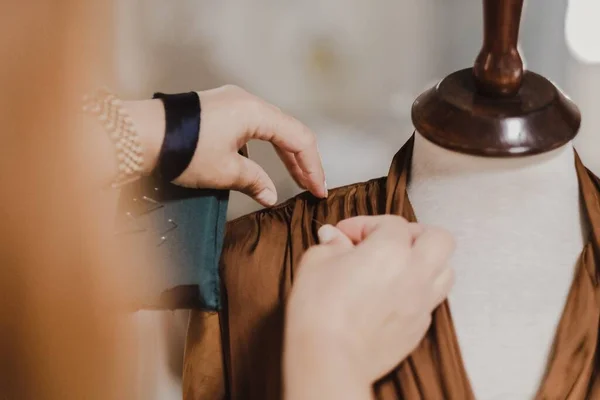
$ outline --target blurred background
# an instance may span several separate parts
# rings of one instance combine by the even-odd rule
[[[482,9],[479,0],[305,0],[301,1],[249,0],[210,1],[206,0],[119,0],[114,2],[115,27],[107,47],[112,48],[117,81],[114,87],[124,98],[149,98],[154,91],[177,92],[206,89],[228,83],[236,84],[273,103],[302,120],[316,132],[330,188],[385,175],[392,157],[413,131],[409,111],[415,97],[450,72],[472,65],[482,40]],[[596,174],[600,174],[600,49],[600,25],[593,19],[600,14],[599,0],[527,0],[521,26],[521,49],[528,69],[543,74],[566,92],[580,107],[584,121],[575,145],[583,160]],[[132,316],[135,328],[134,337],[126,337],[128,349],[139,362],[135,397],[146,400],[181,399],[180,380],[187,316],[184,312],[139,312]],[[269,146],[251,142],[250,157],[264,166],[276,184],[281,202],[299,192]],[[233,218],[259,208],[243,195],[232,194],[228,217]]]

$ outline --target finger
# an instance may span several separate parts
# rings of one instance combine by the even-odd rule
[[[425,279],[432,279],[437,276],[448,262],[449,258],[453,254],[455,246],[454,240],[450,233],[440,228],[432,227],[427,227],[420,236],[416,238],[411,255],[412,259],[422,272]]]
[[[261,120],[259,126],[254,135],[256,139],[268,141],[281,150],[292,153],[298,166],[302,172],[302,177],[309,191],[318,197],[327,197],[327,192],[323,168],[321,158],[318,151],[316,137],[311,130],[294,118],[285,114],[275,107],[268,105],[265,109],[265,116]]]
[[[438,306],[447,298],[454,284],[455,278],[455,274],[453,268],[445,268],[435,279],[433,283],[432,290],[432,300],[430,304],[430,310],[434,310]]]
[[[304,259],[317,259],[322,261],[327,260],[332,260],[332,257],[337,257],[344,253],[346,253],[354,248],[353,242],[335,227],[331,225],[324,225],[318,230],[319,244],[310,248],[303,256]]]
[[[322,198],[327,198],[328,194],[328,190],[321,158],[316,143],[302,150],[294,153],[296,161],[303,173],[303,177],[307,187],[315,196]]]
[[[337,227],[356,244],[362,242],[368,235],[376,230],[384,223],[399,224],[400,227],[407,230],[407,234],[406,239],[412,244],[416,237],[422,233],[423,229],[421,225],[414,223],[409,223],[401,217],[386,215],[382,216],[362,216],[350,218],[342,221],[337,224]],[[394,239],[401,239],[405,236],[403,235]]]
[[[268,207],[274,205],[277,200],[277,193],[274,185],[272,181],[265,171],[257,164],[254,161],[236,154],[235,169],[234,173],[237,178],[232,185],[232,189],[237,190],[253,198],[262,205]]]
[[[385,279],[393,279],[403,272],[409,264],[405,263],[410,259],[412,245],[417,229],[409,228],[410,224],[401,217],[393,216],[381,216],[372,218],[365,218],[360,237],[364,238],[355,247],[354,257],[361,262],[367,265],[378,268],[378,274]],[[365,271],[369,271],[373,268],[366,268]]]
[[[294,154],[275,146],[275,149],[279,157],[282,161],[286,167],[292,177],[298,186],[303,189],[307,189],[306,185],[303,171],[297,163]]]
[[[345,234],[335,227],[331,225],[323,225],[318,231],[318,235],[320,244],[329,246],[334,247],[338,247],[348,249],[355,247],[352,242]]]
[[[432,322],[432,317],[431,313],[426,313],[415,321],[411,329],[414,336],[412,341],[415,342],[414,348],[410,349],[413,350],[417,347],[419,343],[423,337],[427,332]]]

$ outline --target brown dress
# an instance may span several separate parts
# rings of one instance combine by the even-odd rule
[[[416,221],[406,191],[410,170],[413,139],[396,154],[387,178],[381,178],[332,190],[327,200],[317,200],[307,194],[300,195],[278,207],[247,215],[228,224],[221,264],[223,307],[219,315],[193,311],[189,328],[184,371],[184,400],[211,400],[234,399],[269,400],[281,398],[281,365],[284,301],[291,288],[302,254],[317,241],[317,230],[323,223],[334,224],[345,218],[362,215],[395,214]],[[545,374],[540,385],[536,399],[600,399],[600,363],[596,357],[600,310],[597,267],[600,245],[600,180],[589,173],[576,155],[575,160],[585,217],[591,232],[577,265],[571,289],[558,327]],[[431,327],[417,349],[393,371],[374,385],[375,398],[387,400],[405,399],[410,400],[466,400],[474,398],[463,364],[448,303],[444,302],[435,310]]]

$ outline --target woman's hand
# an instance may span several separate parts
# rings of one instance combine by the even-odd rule
[[[252,197],[265,206],[271,206],[277,202],[277,194],[273,182],[262,168],[253,161],[237,153],[249,140],[256,139],[271,142],[293,178],[300,187],[308,190],[318,197],[326,197],[327,193],[323,168],[318,151],[314,133],[296,119],[285,114],[276,107],[235,86],[228,85],[216,89],[199,92],[201,107],[201,118],[199,138],[196,150],[190,165],[173,183],[183,186],[195,188],[210,188],[238,190]],[[145,156],[147,172],[153,170],[164,135],[164,121],[162,126],[145,123],[138,101],[126,104],[142,136],[143,148],[149,152]],[[144,103],[145,110],[155,106],[153,114],[164,120],[164,111],[159,100],[151,100]]]
[[[304,256],[288,303],[284,355],[286,399],[318,398],[337,399],[360,399],[371,398],[371,384],[395,367],[415,349],[430,325],[432,310],[446,298],[453,283],[453,271],[446,265],[454,247],[452,237],[442,230],[409,223],[400,217],[390,216],[352,218],[341,222],[336,226],[323,226],[319,232],[321,244],[310,249]]]

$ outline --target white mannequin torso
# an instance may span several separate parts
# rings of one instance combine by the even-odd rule
[[[454,233],[458,247],[451,263],[456,272],[456,283],[449,298],[451,310],[463,358],[476,398],[481,400],[530,399],[534,396],[545,368],[547,358],[572,280],[575,264],[584,244],[579,198],[579,188],[574,161],[574,151],[571,143],[551,152],[536,156],[508,159],[496,159],[470,156],[442,149],[416,133],[411,175],[408,194],[419,222],[441,226]]]

